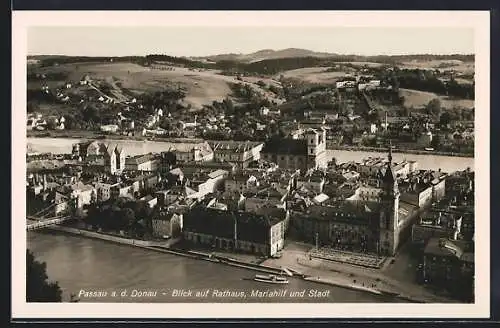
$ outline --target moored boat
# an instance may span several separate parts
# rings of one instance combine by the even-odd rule
[[[280,284],[286,284],[290,281],[284,277],[273,275],[261,275],[257,274],[254,278],[254,281],[269,283]]]

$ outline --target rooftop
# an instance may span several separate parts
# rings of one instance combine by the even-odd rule
[[[219,152],[224,151],[237,153],[242,152],[249,151],[254,148],[259,146],[263,144],[259,142],[244,141],[240,142],[241,141],[210,141],[209,144],[215,152]]]
[[[424,254],[432,255],[444,257],[454,257],[460,259],[464,253],[465,245],[459,241],[451,240],[443,238],[431,238],[428,242],[424,250]]]
[[[267,141],[262,150],[262,154],[263,153],[285,154],[290,155],[307,155],[307,141],[301,139],[295,140],[297,139],[272,139]]]
[[[147,162],[152,160],[153,158],[152,154],[146,154],[142,155],[139,155],[128,158],[126,158],[126,164],[139,165]]]

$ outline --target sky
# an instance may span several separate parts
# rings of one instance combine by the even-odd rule
[[[182,27],[100,27],[92,26],[80,27],[44,26],[42,27],[30,27],[28,31],[28,55],[110,56],[140,56],[150,54],[165,54],[175,56],[204,56],[231,53],[249,53],[264,49],[274,49],[299,48],[322,52],[365,55],[430,54],[474,54],[474,30],[470,28],[444,27],[389,27],[313,27],[307,28],[289,27]]]

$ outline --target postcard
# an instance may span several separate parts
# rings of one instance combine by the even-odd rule
[[[482,318],[489,314],[489,12],[278,12],[32,12],[13,12],[13,180],[12,255],[13,317],[26,318],[313,318]]]

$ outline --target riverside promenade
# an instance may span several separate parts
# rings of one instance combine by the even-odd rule
[[[204,260],[265,273],[276,274],[283,272],[283,268],[290,270],[298,278],[309,281],[381,295],[387,295],[396,296],[412,302],[421,303],[453,303],[453,300],[435,295],[419,285],[406,283],[388,277],[379,270],[338,263],[314,258],[310,259],[308,253],[310,245],[295,243],[289,243],[283,252],[280,258],[263,259],[253,255],[239,254],[227,252],[215,252],[195,250],[178,250],[173,247],[178,240],[158,241],[145,241],[127,238],[64,226],[53,226],[48,229],[82,236],[83,237],[99,239],[149,250],[201,260]]]
[[[434,294],[423,286],[397,280],[386,275],[382,270],[363,267],[309,257],[310,245],[298,243],[289,243],[285,248],[280,258],[271,258],[261,263],[265,265],[277,267],[284,267],[304,275],[307,280],[319,282],[369,292],[375,294],[380,294],[393,295],[408,300],[419,303],[454,303],[454,300]]]

